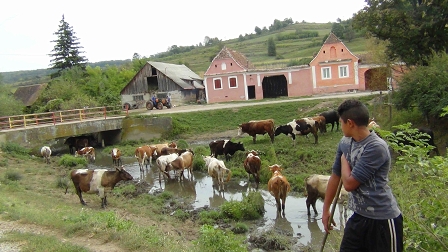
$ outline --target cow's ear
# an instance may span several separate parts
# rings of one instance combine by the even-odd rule
[[[239,124],[238,127],[242,127],[242,124]]]

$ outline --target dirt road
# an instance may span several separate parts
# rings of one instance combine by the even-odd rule
[[[323,99],[322,100],[337,98],[353,98],[375,94],[379,94],[379,91],[372,92],[368,92],[346,93],[338,93],[322,95],[316,95],[311,97],[307,97],[283,100],[261,101],[251,101],[249,102],[245,101],[230,103],[221,103],[189,105],[178,106],[168,109],[165,107],[161,110],[154,109],[152,110],[140,109],[132,110],[128,111],[133,114],[135,113],[147,115],[152,115],[174,113],[178,113],[198,111],[212,110],[230,108],[249,106],[280,103],[313,100]]]

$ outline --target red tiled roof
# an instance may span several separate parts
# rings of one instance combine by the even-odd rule
[[[252,63],[242,54],[238,52],[228,48],[224,46],[222,49],[215,58],[215,59],[219,59],[232,58],[234,59],[236,63],[247,70],[248,69],[253,69],[254,67]]]
[[[327,38],[324,43],[325,44],[339,43],[342,42],[333,32],[330,32],[329,36]]]

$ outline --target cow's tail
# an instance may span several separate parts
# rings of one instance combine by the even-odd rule
[[[231,177],[232,171],[229,169],[227,169],[227,173],[228,173],[227,177],[226,182],[230,182],[229,181]]]

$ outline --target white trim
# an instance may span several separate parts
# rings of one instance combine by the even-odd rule
[[[245,96],[245,100],[248,100],[248,91],[247,87],[248,89],[247,82],[247,74],[245,73],[243,74],[244,90]]]
[[[204,81],[205,93],[207,105],[209,102],[209,97],[207,83],[208,78],[206,77],[204,77],[203,83]]]
[[[290,70],[288,73],[288,84],[292,84],[292,73]]]
[[[213,83],[212,83],[214,91],[215,90],[222,90],[223,89],[223,85],[222,78],[220,77],[218,78],[213,78]],[[215,80],[216,80],[219,79],[221,83],[221,88],[216,88],[215,85]]]
[[[228,76],[228,83],[229,89],[238,88],[238,80],[237,76]],[[230,79],[233,78],[234,78],[236,83],[236,86],[235,87],[231,87],[230,84]]]
[[[261,86],[260,74],[257,74],[257,85],[260,86]]]
[[[227,63],[223,62],[221,64],[221,69],[222,71],[226,70],[226,64]]]
[[[359,70],[358,72],[359,67],[358,62],[354,62],[354,70],[355,84],[358,85],[359,85]]]
[[[332,78],[331,71],[331,67],[322,67],[321,70],[321,79],[324,80],[328,80]],[[328,68],[328,76],[326,79],[324,76],[324,70],[327,70]]]
[[[312,78],[313,88],[316,88],[317,87],[316,72],[315,66],[313,66],[311,67],[312,73]]]
[[[339,65],[338,68],[338,72],[339,78],[348,78],[349,76],[349,69],[348,65]],[[344,76],[341,75],[341,69],[342,69],[345,68],[346,75]]]

